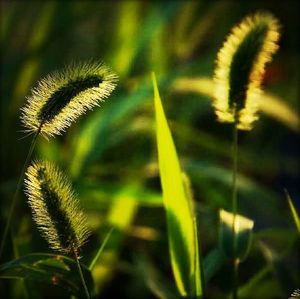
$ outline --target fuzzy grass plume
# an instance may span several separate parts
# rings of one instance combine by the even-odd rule
[[[300,299],[300,289],[296,289],[296,291],[295,289],[289,298],[290,299]]]
[[[85,242],[89,234],[86,222],[86,218],[80,209],[78,200],[75,195],[68,180],[59,169],[49,162],[37,161],[27,168],[25,183],[25,191],[28,197],[28,202],[32,209],[33,217],[39,229],[44,237],[48,242],[51,248],[62,253],[70,254],[76,252]]]
[[[37,87],[33,88],[25,106],[22,109],[23,112],[21,118],[23,124],[26,128],[25,132],[39,132],[46,136],[60,135],[82,114],[96,106],[111,94],[116,85],[117,77],[108,67],[101,63],[91,63],[82,63],[78,65],[74,64],[66,68],[61,72],[56,72],[47,76],[39,81]]]
[[[257,99],[261,94],[261,83],[265,68],[265,64],[271,61],[272,54],[276,52],[278,48],[277,43],[280,35],[279,30],[279,23],[270,13],[260,12],[245,18],[240,24],[234,27],[217,56],[217,65],[214,75],[215,91],[213,104],[219,121],[224,122],[237,122],[238,129],[245,130],[251,130],[253,122],[257,119],[256,113],[258,108],[257,105]]]

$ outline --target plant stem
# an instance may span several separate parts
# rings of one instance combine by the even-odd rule
[[[78,256],[77,251],[77,250],[73,248],[72,250],[72,254],[74,258],[75,259],[77,264],[78,270],[81,280],[82,284],[84,288],[84,291],[87,299],[90,299],[91,298],[85,281],[82,271]]]
[[[3,251],[5,242],[7,238],[9,228],[16,203],[21,186],[22,185],[25,173],[25,170],[27,167],[32,155],[37,142],[37,139],[41,129],[41,125],[40,127],[33,137],[28,153],[24,164],[20,175],[18,181],[17,185],[10,207],[8,217],[6,221],[5,227],[3,235],[1,242],[0,251],[0,258],[2,255]]]
[[[235,258],[233,261],[233,292],[232,297],[233,299],[237,299],[238,297],[237,293],[238,289],[238,269],[239,263],[238,259]]]
[[[235,217],[238,209],[237,196],[237,168],[238,148],[238,133],[237,124],[235,121],[233,131],[233,167],[232,186],[232,212],[234,215],[234,219]],[[235,228],[233,223],[233,229]]]
[[[98,260],[106,245],[114,229],[114,227],[111,227],[105,238],[100,247],[96,255],[92,261],[89,267],[89,270],[92,271]]]
[[[238,138],[237,119],[237,115],[235,115],[235,120],[233,130],[233,166],[232,187],[232,211],[233,215],[232,232],[233,236],[232,240],[233,256],[233,288],[232,299],[237,299],[237,289],[238,269],[238,260],[236,257],[236,226],[235,228],[236,215],[238,211],[237,192],[237,170],[238,148]]]

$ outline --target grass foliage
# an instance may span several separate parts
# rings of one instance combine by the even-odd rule
[[[217,298],[266,299],[297,298],[299,286],[299,142],[300,122],[298,102],[299,48],[297,29],[300,7],[298,1],[263,1],[256,1],[140,1],[2,1],[0,13],[1,31],[1,103],[0,260],[0,298],[84,298],[177,299],[182,298],[213,299]],[[232,149],[232,123],[219,123],[221,114],[233,123],[235,107],[239,110],[238,121],[239,131],[236,147],[236,169],[233,189]],[[232,189],[234,193],[236,209],[232,207]],[[155,71],[157,78],[148,76]],[[40,236],[41,232],[50,245]],[[26,182],[23,174],[27,169]],[[252,125],[259,116],[260,121]]]
[[[170,255],[173,271],[179,292],[184,297],[188,296],[194,298],[202,298],[204,281],[201,276],[200,267],[198,237],[198,232],[193,207],[192,199],[189,195],[189,191],[185,186],[182,176],[183,176],[172,137],[167,122],[162,105],[154,72],[152,77],[154,92],[154,97],[156,121],[156,136],[157,140],[159,168],[163,195],[164,206],[166,211]]]

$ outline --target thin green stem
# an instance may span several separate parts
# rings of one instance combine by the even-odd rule
[[[233,131],[233,167],[232,186],[232,212],[234,215],[234,217],[237,213],[238,208],[237,195],[237,169],[238,149],[238,133],[237,124],[235,121]]]
[[[233,262],[233,292],[232,297],[233,299],[237,299],[238,297],[237,290],[238,292],[238,269],[239,263],[238,259],[234,259]]]
[[[232,232],[233,236],[232,240],[233,256],[233,290],[232,297],[233,299],[237,299],[237,293],[238,265],[238,261],[236,255],[236,234],[235,227],[236,215],[238,211],[237,189],[237,171],[238,149],[238,136],[237,119],[237,115],[235,115],[235,120],[233,130],[233,167],[232,188],[232,211],[233,215]]]
[[[77,251],[74,247],[72,250],[72,254],[74,258],[75,259],[77,264],[78,270],[82,284],[83,285],[86,298],[89,299],[91,298],[85,281],[81,267],[78,256]]]
[[[108,241],[114,229],[114,227],[112,227],[107,234],[98,251],[96,255],[92,261],[89,267],[89,270],[92,271],[96,264]]]
[[[0,258],[2,255],[3,251],[5,242],[7,238],[8,232],[12,218],[19,192],[22,185],[24,179],[25,171],[27,167],[32,155],[37,142],[37,139],[40,132],[41,127],[40,127],[33,137],[27,156],[20,175],[18,181],[17,185],[10,207],[7,220],[6,221],[5,227],[3,235],[1,242],[0,251]]]

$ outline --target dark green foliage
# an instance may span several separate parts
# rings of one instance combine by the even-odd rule
[[[84,296],[83,291],[80,286],[81,284],[79,276],[73,274],[77,272],[76,262],[72,259],[60,255],[48,254],[40,254],[30,254],[6,263],[0,266],[0,278],[5,279],[23,279],[26,281],[31,281],[48,284],[53,286],[57,286],[68,291],[69,294],[73,294],[81,298]],[[93,289],[93,280],[90,272],[87,267],[83,266],[83,272],[89,289]]]

